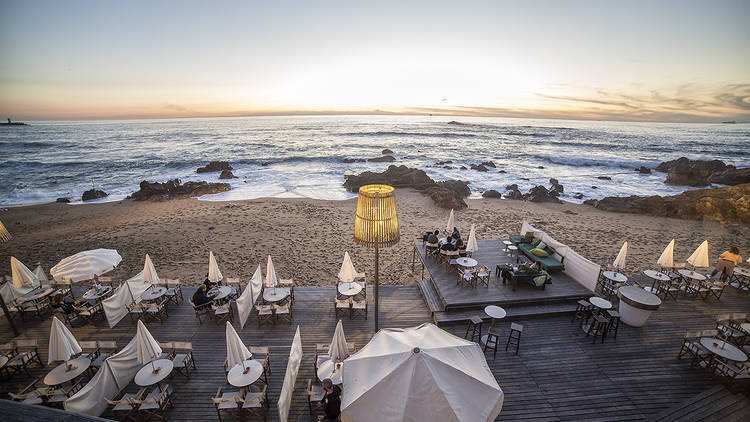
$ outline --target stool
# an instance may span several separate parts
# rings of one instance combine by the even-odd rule
[[[613,337],[616,338],[617,332],[619,327],[620,315],[618,311],[612,310],[606,310],[609,317],[609,322],[607,330],[609,334],[614,331]]]
[[[465,338],[473,342],[476,336],[481,342],[482,332],[482,325],[483,321],[480,317],[476,316],[472,316],[468,322]],[[470,332],[471,336],[469,337]]]
[[[592,343],[596,343],[597,336],[601,336],[601,341],[603,345],[607,333],[608,322],[607,318],[601,315],[594,315],[594,320],[586,334],[587,338],[589,334],[593,334],[593,339]]]
[[[579,325],[583,326],[585,322],[587,322],[590,316],[590,310],[593,305],[589,302],[582,299],[577,302],[577,307],[574,314],[573,319],[570,321],[573,322],[577,319],[580,319],[581,321]]]
[[[497,346],[499,341],[500,329],[492,325],[488,330],[487,338],[484,347],[484,352],[487,352],[488,347],[493,350],[493,358],[496,358]]]
[[[521,324],[511,323],[510,332],[506,346],[506,352],[511,345],[515,347],[515,354],[518,355],[520,343],[521,335],[523,330],[523,326]]]

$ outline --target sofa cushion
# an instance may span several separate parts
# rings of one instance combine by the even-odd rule
[[[539,249],[543,249],[542,250],[546,248],[547,244],[542,241],[535,246]]]
[[[530,244],[535,248],[541,243],[541,239],[537,238],[534,238],[534,239]]]
[[[537,248],[533,248],[535,249],[531,249],[530,252],[531,253],[536,256],[541,257],[545,257],[549,256],[547,252],[545,250]]]

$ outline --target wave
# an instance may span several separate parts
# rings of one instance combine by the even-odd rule
[[[374,132],[349,132],[335,133],[331,135],[338,136],[372,137],[389,136],[404,136],[421,137],[442,138],[440,137],[451,138],[489,138],[485,135],[461,132],[460,133],[440,132],[406,132],[384,131],[376,131]]]
[[[533,154],[533,158],[549,163],[574,167],[600,167],[615,168],[632,169],[644,166],[653,168],[659,163],[656,161],[619,159],[615,158],[595,158],[573,157],[568,157],[557,155]]]

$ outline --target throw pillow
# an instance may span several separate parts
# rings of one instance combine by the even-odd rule
[[[536,256],[541,257],[547,257],[548,255],[548,253],[542,249],[536,248],[532,249],[529,252]]]
[[[541,244],[541,239],[535,238],[531,243],[532,246],[536,248],[537,247],[540,242]]]
[[[535,286],[540,287],[545,284],[546,280],[547,280],[547,276],[546,274],[542,274],[533,278],[532,280]]]
[[[547,243],[541,242],[535,246],[540,249],[545,249],[547,245],[545,244]]]

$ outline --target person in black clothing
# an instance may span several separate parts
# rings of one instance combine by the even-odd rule
[[[461,238],[456,238],[455,245],[455,249],[462,249],[462,248],[464,245],[463,240],[462,242]]]
[[[449,251],[453,251],[456,250],[456,246],[452,243],[451,238],[449,237],[445,244],[442,245],[440,249],[443,250]]]
[[[340,415],[341,397],[341,388],[333,384],[330,378],[327,378],[322,381],[322,384],[326,393],[324,397],[318,405],[318,407],[323,407],[325,414],[318,416],[318,421],[331,422],[337,422]]]
[[[211,282],[209,279],[209,275],[207,272],[204,282],[203,282],[206,287],[206,289],[207,291],[214,287],[215,285],[215,283]]]
[[[207,289],[205,284],[202,284],[194,294],[192,298],[194,306],[199,306],[213,301],[206,295]]]
[[[427,239],[427,242],[433,244],[437,244],[439,241],[438,236],[439,232],[440,231],[436,230],[432,233],[430,233]]]
[[[461,237],[459,232],[457,228],[455,226],[454,228],[451,236],[455,239],[460,239]]]

